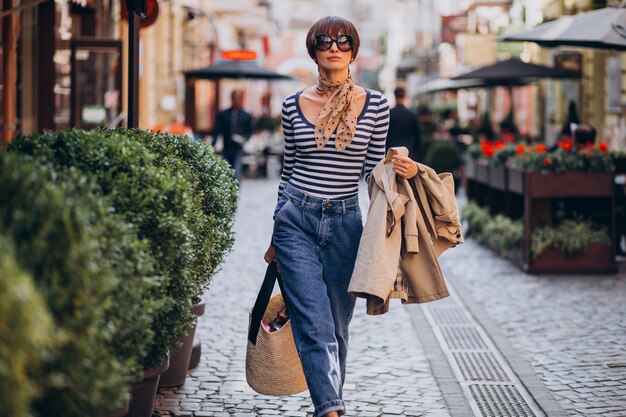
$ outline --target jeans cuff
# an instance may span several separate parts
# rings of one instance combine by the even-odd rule
[[[343,400],[332,400],[334,401],[329,401],[322,404],[315,408],[314,417],[319,417],[333,411],[338,411],[338,415],[345,415],[345,404]]]

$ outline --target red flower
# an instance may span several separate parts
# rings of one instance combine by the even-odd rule
[[[565,140],[558,143],[559,147],[561,147],[564,151],[568,151],[572,149],[573,145],[574,144],[570,141],[567,141]]]
[[[488,157],[492,157],[494,153],[494,149],[492,143],[488,141],[481,141],[480,145],[481,149],[481,151],[484,155]]]
[[[496,141],[494,144],[495,150],[499,150],[505,147],[505,143],[502,141]]]
[[[545,144],[538,144],[536,145],[535,146],[535,151],[539,152],[540,153],[545,153],[547,150],[547,148]]]
[[[608,148],[607,144],[603,143],[601,143],[598,145],[598,149],[602,152],[607,152],[608,150]]]
[[[589,141],[588,141],[585,143],[585,147],[589,149],[593,149],[594,147],[594,146],[593,142]]]
[[[552,163],[551,159],[547,157],[546,156],[543,160],[543,165],[547,167],[551,165]]]
[[[525,152],[526,148],[527,147],[523,144],[519,144],[516,148],[516,154],[519,155],[523,154]]]

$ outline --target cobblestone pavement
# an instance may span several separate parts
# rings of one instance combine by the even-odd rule
[[[527,362],[570,416],[583,417],[598,415],[609,417],[625,417],[626,411],[626,274],[596,276],[590,275],[569,276],[531,275],[523,273],[511,263],[494,255],[491,251],[468,239],[465,244],[443,254],[440,260],[449,280],[453,283],[458,282],[481,307]]]
[[[464,303],[476,305],[508,340],[513,350],[507,355],[521,355],[570,416],[577,417],[600,415],[608,417],[626,417],[626,275],[584,276],[527,275],[513,265],[469,239],[465,244],[444,253],[441,258],[442,268]],[[187,378],[186,385],[178,389],[161,390],[157,400],[157,416],[310,416],[312,411],[307,393],[283,398],[269,397],[256,394],[246,385],[244,367],[248,309],[254,301],[265,270],[262,258],[270,237],[272,211],[276,197],[277,181],[273,180],[244,180],[236,227],[237,238],[233,252],[215,278],[207,295],[207,311],[201,319],[198,331],[202,341],[202,362]],[[345,393],[349,416],[417,416],[442,417],[450,415],[421,343],[410,323],[410,309],[420,307],[392,305],[390,312],[380,317],[366,317],[364,303],[359,300],[351,327],[351,344]]]
[[[206,296],[207,306],[205,315],[201,318],[197,332],[202,342],[202,357],[200,366],[191,372],[182,388],[161,390],[157,398],[157,415],[168,416],[224,417],[229,416],[265,416],[278,415],[298,417],[312,415],[312,409],[307,393],[286,397],[270,397],[257,394],[246,385],[244,368],[248,313],[248,308],[253,304],[266,268],[262,258],[269,242],[272,227],[271,220],[277,189],[277,180],[244,180],[236,223],[236,240],[234,249],[226,261],[221,272],[216,275]],[[389,313],[382,316],[370,317],[365,316],[365,302],[359,301],[352,321],[349,360],[344,394],[350,416],[412,416],[449,417],[448,412],[419,340],[411,324],[408,311],[398,304],[393,305]]]

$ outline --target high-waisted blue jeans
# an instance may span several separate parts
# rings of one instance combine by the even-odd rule
[[[326,200],[309,196],[287,184],[276,207],[274,228],[272,241],[275,248],[277,261],[281,270],[285,301],[291,321],[295,341],[317,417],[332,411],[338,411],[340,415],[345,413],[342,388],[344,383],[348,345],[348,328],[354,309],[355,299],[347,290],[354,266],[363,225],[357,196],[342,200]]]

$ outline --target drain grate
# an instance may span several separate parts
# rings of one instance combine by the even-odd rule
[[[457,298],[452,290],[453,296],[436,305],[426,305],[421,307],[426,319],[432,328],[437,339],[476,417],[546,417],[505,360],[482,327],[476,322],[462,302]]]
[[[438,307],[431,307],[429,310],[433,317],[434,322],[439,326],[443,326],[464,325],[462,326],[472,325],[472,323],[463,310],[462,310],[455,306],[445,307],[436,306]]]
[[[450,349],[459,350],[486,350],[487,346],[476,329],[473,327],[441,327],[442,334],[446,342]]]
[[[502,367],[497,360],[495,356],[492,352],[451,352],[458,366],[465,381],[510,381]]]
[[[503,416],[510,417],[535,417],[537,416],[525,401],[523,397],[514,385],[477,385],[469,385],[470,391],[483,417],[499,417]]]

